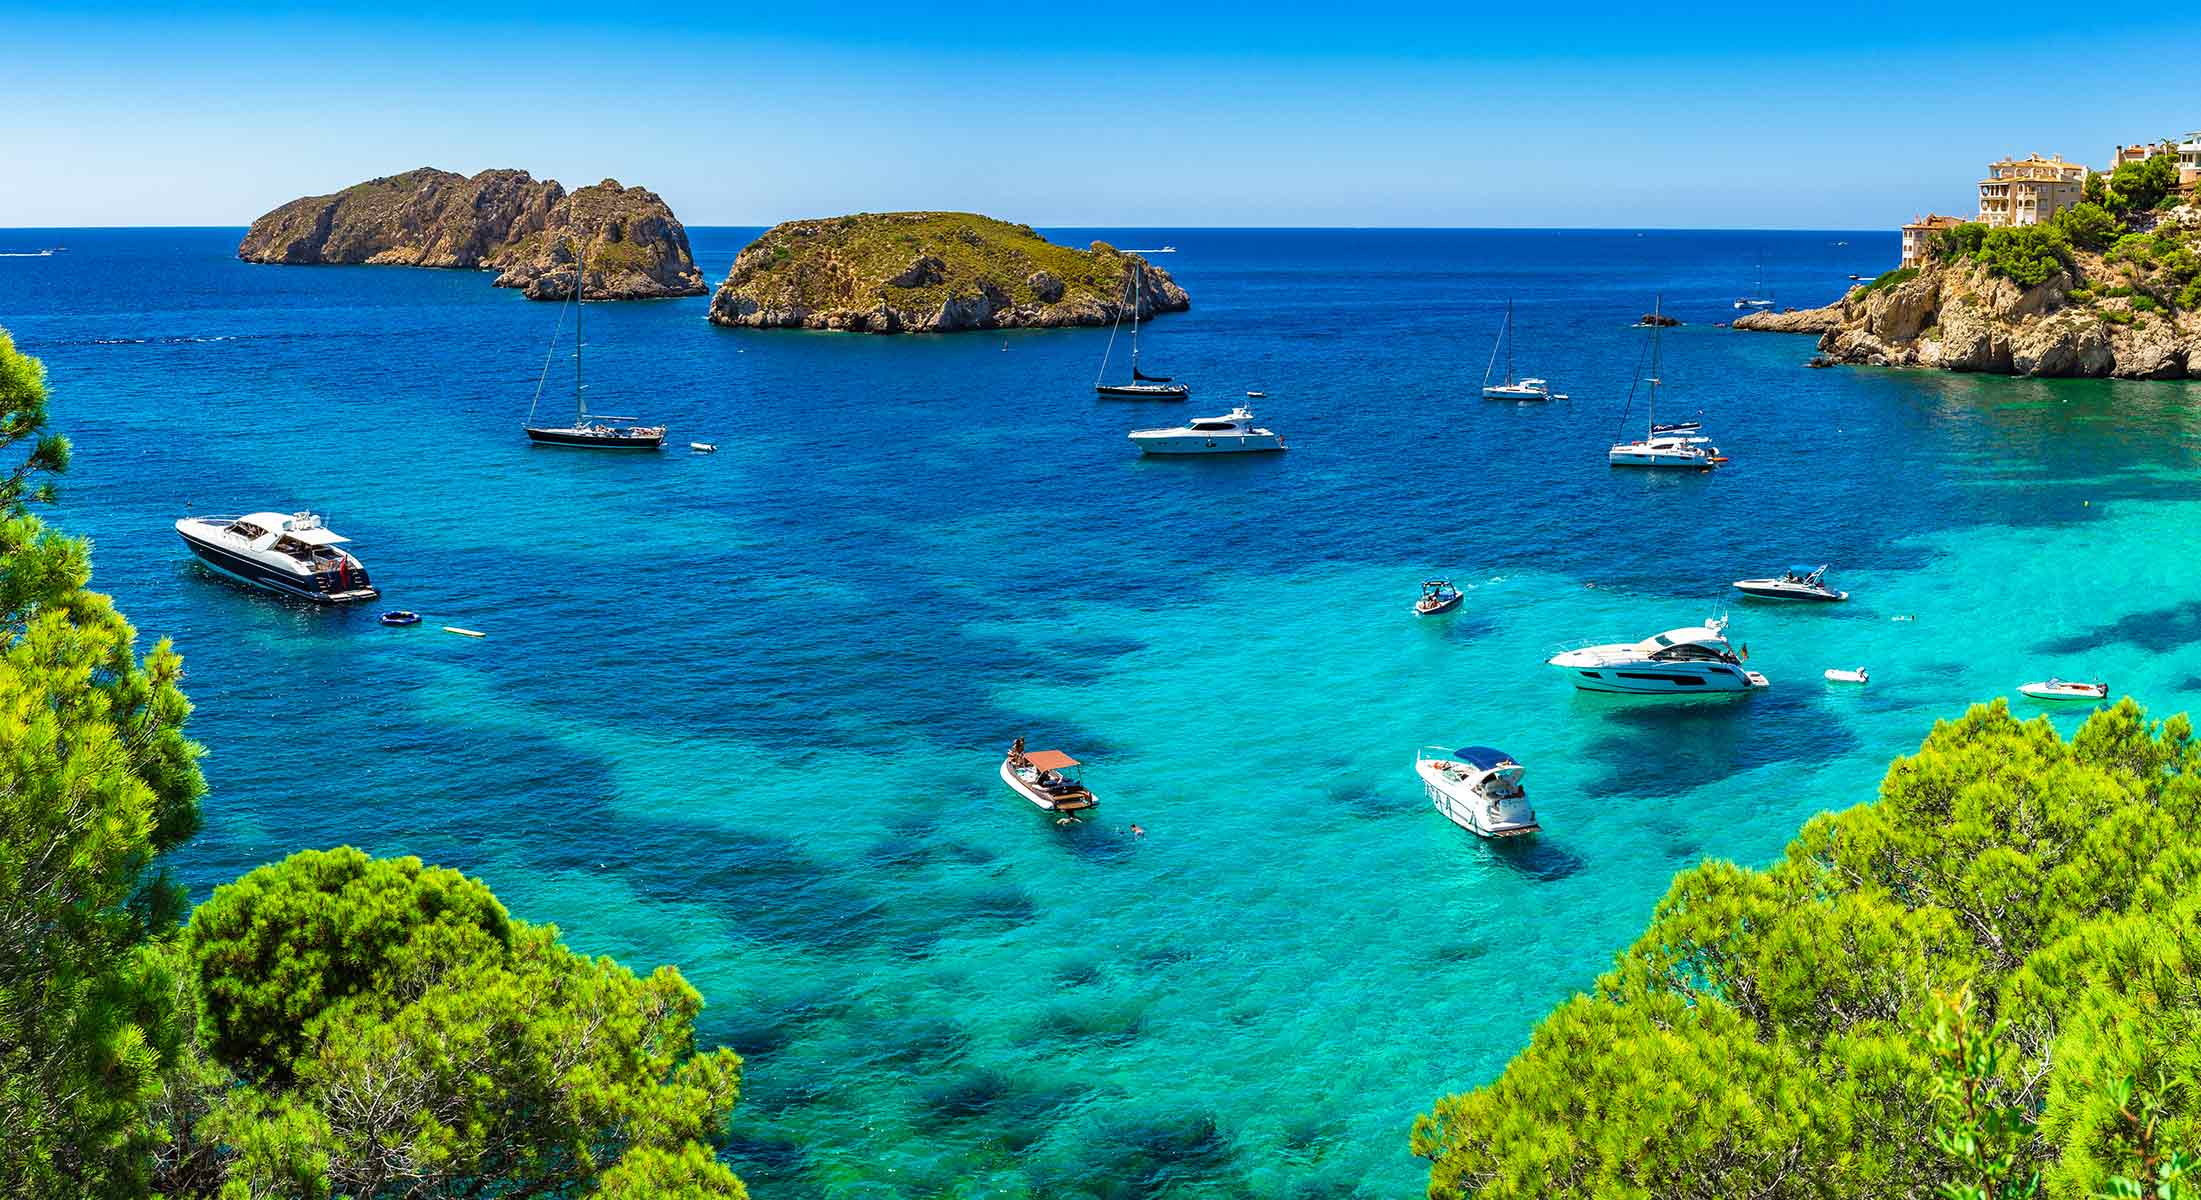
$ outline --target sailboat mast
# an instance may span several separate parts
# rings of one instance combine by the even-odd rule
[[[576,430],[586,424],[586,411],[583,376],[582,349],[585,340],[583,336],[583,308],[585,277],[585,249],[576,241],[576,278],[574,296],[576,327],[576,335],[574,357],[575,370]]]
[[[1510,331],[1511,320],[1513,313],[1513,303],[1509,298],[1503,333],[1506,349],[1507,371],[1505,379],[1505,385],[1511,387],[1514,382],[1514,366],[1513,343]]]
[[[1652,346],[1652,365],[1647,404],[1648,415],[1646,441],[1655,436],[1655,409],[1657,392],[1660,382],[1660,341],[1663,324],[1662,319],[1662,294],[1654,299]]]
[[[1133,263],[1134,268],[1130,285],[1130,303],[1133,320],[1132,358],[1134,383],[1137,379],[1139,355],[1139,306],[1142,263],[1135,259]]]
[[[1511,317],[1511,302],[1509,299],[1506,315],[1502,323],[1499,339],[1494,344],[1492,354],[1486,368],[1482,383],[1486,389],[1489,385],[1489,379],[1495,368],[1495,363],[1501,348],[1505,344]],[[1509,353],[1509,367],[1507,383],[1510,384],[1511,364]]]

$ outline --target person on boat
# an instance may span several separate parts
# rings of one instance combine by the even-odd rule
[[[1008,758],[1013,767],[1020,768],[1026,764],[1025,739],[1021,736],[1015,738],[1009,751]]]

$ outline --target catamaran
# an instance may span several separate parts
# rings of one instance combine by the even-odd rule
[[[1700,423],[1694,421],[1662,425],[1656,422],[1656,402],[1660,379],[1661,298],[1655,302],[1651,322],[1651,373],[1649,377],[1647,430],[1645,438],[1613,444],[1607,455],[1610,465],[1707,470],[1727,460],[1701,431]]]
[[[1125,307],[1129,309],[1132,320],[1131,351],[1132,378],[1128,383],[1112,384],[1104,382],[1113,348],[1123,317],[1123,308],[1119,308],[1096,380],[1094,391],[1099,395],[1126,398],[1162,400],[1185,400],[1189,395],[1189,385],[1174,382],[1170,377],[1144,374],[1139,368],[1139,333],[1143,275],[1143,261],[1132,259],[1132,271],[1127,277],[1127,294]]]
[[[1506,314],[1483,379],[1482,394],[1485,399],[1520,401],[1542,401],[1567,398],[1551,394],[1546,379],[1535,377],[1514,378],[1512,329],[1513,303],[1509,298],[1506,308]],[[1506,370],[1502,384],[1492,385],[1491,380],[1501,348],[1504,353]]]
[[[524,430],[532,442],[537,444],[610,449],[659,449],[663,443],[667,428],[634,424],[637,418],[590,414],[586,401],[582,367],[584,293],[586,278],[585,250],[577,245],[575,287],[567,302],[573,309],[575,330],[573,355],[576,416],[572,426],[539,426],[535,424],[535,408],[540,402],[558,339],[555,331]],[[560,329],[564,323],[561,309]]]

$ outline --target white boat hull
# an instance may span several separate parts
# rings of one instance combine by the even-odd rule
[[[1172,455],[1247,453],[1281,451],[1287,449],[1280,435],[1144,435],[1136,433],[1129,435],[1143,454]]]
[[[1848,600],[1848,592],[1824,590],[1782,584],[1772,581],[1738,581],[1732,585],[1746,596],[1755,599],[1774,601],[1839,602]]]
[[[1487,386],[1482,389],[1482,394],[1485,399],[1507,401],[1547,401],[1552,398],[1547,389],[1513,385],[1511,386]]]
[[[1561,670],[1578,690],[1616,694],[1673,696],[1744,692],[1768,686],[1764,675],[1732,664],[1713,662],[1647,662],[1571,661],[1568,654],[1552,658],[1549,664]]]
[[[1416,764],[1431,806],[1457,826],[1485,838],[1504,838],[1539,832],[1540,828],[1525,796],[1497,800],[1476,794],[1471,785],[1454,783],[1431,763],[1426,761]]]
[[[1611,466],[1620,466],[1696,470],[1707,470],[1716,465],[1705,455],[1628,446],[1613,446],[1609,452],[1608,461]]]
[[[1077,803],[1059,803],[1057,799],[1036,785],[1036,781],[1024,778],[1022,774],[1013,768],[1008,760],[1004,760],[1000,769],[1000,775],[1003,781],[1015,793],[1040,809],[1051,812],[1065,812],[1076,811],[1097,806],[1097,800],[1088,791]]]
[[[2062,685],[2053,687],[2044,682],[2021,685],[2019,689],[2020,694],[2035,701],[2052,702],[2105,703],[2108,697],[2105,690],[2099,690],[2083,685]]]
[[[1830,683],[1857,685],[1862,686],[1868,682],[1869,676],[1867,670],[1861,669],[1827,669],[1824,673],[1824,678]]]

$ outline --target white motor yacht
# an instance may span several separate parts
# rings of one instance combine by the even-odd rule
[[[1824,581],[1825,564],[1815,568],[1799,565],[1790,568],[1779,577],[1736,581],[1731,585],[1748,596],[1759,599],[1834,602],[1845,601],[1850,594],[1833,588]]]
[[[175,529],[198,558],[219,573],[263,589],[324,604],[371,600],[379,595],[360,560],[338,547],[349,540],[327,529],[319,516],[309,512],[288,514],[261,512],[238,517],[191,517],[175,521]]]
[[[1255,426],[1252,412],[1244,405],[1223,416],[1197,419],[1184,426],[1133,431],[1128,436],[1143,454],[1212,454],[1281,451],[1287,448],[1280,436],[1268,429]]]
[[[2109,691],[2106,681],[2089,683],[2063,680],[2052,676],[2049,680],[2022,684],[2018,690],[2020,694],[2037,701],[2062,702],[2099,702],[2107,699]]]
[[[1564,652],[1546,661],[1565,672],[1575,687],[1586,691],[1665,696],[1747,691],[1768,686],[1766,677],[1743,666],[1744,659],[1725,637],[1726,620],[1716,618],[1700,626],[1671,629],[1640,642],[1592,646]]]
[[[1072,812],[1096,807],[1097,800],[1078,778],[1079,761],[1059,749],[1026,752],[1021,736],[1015,741],[1000,769],[1001,778],[1014,792],[1041,809],[1052,812]]]
[[[1490,747],[1472,746],[1450,749],[1440,746],[1426,746],[1416,752],[1415,769],[1434,808],[1455,824],[1485,838],[1503,838],[1538,832],[1540,828],[1520,781],[1525,768],[1505,753]]]

